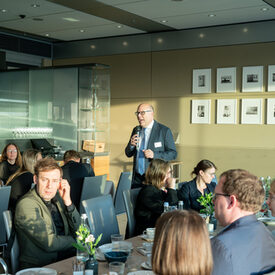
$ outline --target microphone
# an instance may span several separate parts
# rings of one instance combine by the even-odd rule
[[[138,137],[139,138],[140,138],[141,133],[142,129],[142,127],[140,126],[136,126],[135,130],[136,134]],[[138,141],[136,147],[137,152],[139,149],[139,140]]]

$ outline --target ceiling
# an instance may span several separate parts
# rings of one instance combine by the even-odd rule
[[[28,35],[30,34],[50,39],[56,39],[66,41],[99,38],[115,36],[138,34],[183,29],[231,24],[275,19],[275,8],[267,3],[275,0],[236,0],[133,0],[45,0],[0,0],[0,32],[19,32]]]

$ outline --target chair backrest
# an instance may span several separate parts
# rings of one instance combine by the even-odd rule
[[[80,212],[81,214],[84,213],[84,209],[81,202],[88,199],[104,195],[105,187],[106,183],[107,175],[102,175],[98,176],[90,177],[85,177],[83,183],[83,185],[80,200]]]
[[[104,193],[104,195],[106,195],[110,194],[113,200],[115,191],[114,183],[113,181],[107,180],[106,183]]]
[[[11,186],[3,186],[5,187],[0,187],[0,245],[6,244],[7,239],[6,236],[6,232],[3,219],[3,215],[2,213],[6,210],[8,210],[9,198],[10,198]]]
[[[111,195],[108,195],[102,196],[82,201],[82,204],[88,217],[88,220],[91,231],[95,236],[97,238],[102,232],[102,238],[99,244],[101,245],[107,243],[111,243],[111,234],[119,234],[119,229],[117,220]]]
[[[131,189],[132,173],[133,172],[122,172],[120,176],[116,191],[114,202],[115,207],[115,211],[117,215],[125,212],[126,211],[125,206],[123,202],[123,191],[125,190],[129,190]]]
[[[10,251],[11,263],[11,268],[12,274],[15,274],[17,271],[19,267],[19,246],[16,234],[15,233],[14,241],[12,245],[11,252]],[[7,238],[9,238],[11,234],[12,228],[12,214],[10,210],[7,210],[3,212],[3,216],[5,228],[6,230]]]
[[[135,227],[136,221],[135,217],[134,212],[135,207],[138,194],[141,189],[142,188],[134,188],[136,189],[124,190],[123,193],[123,198],[126,210],[127,218],[128,222],[127,223],[126,234],[126,238],[130,238],[135,236]]]

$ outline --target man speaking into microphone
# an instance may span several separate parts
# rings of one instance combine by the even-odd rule
[[[136,188],[141,187],[143,182],[145,178],[145,173],[152,159],[162,159],[167,161],[176,159],[177,153],[174,141],[171,130],[167,127],[161,124],[154,120],[154,110],[151,104],[143,103],[139,105],[135,114],[137,117],[139,125],[134,128],[132,132],[131,137],[125,150],[126,157],[134,157],[133,168],[132,188]]]

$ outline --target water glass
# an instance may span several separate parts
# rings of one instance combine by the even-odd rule
[[[119,274],[117,275],[122,275],[124,274],[125,264],[121,262],[110,262],[109,265],[109,275],[114,275]]]
[[[112,249],[114,251],[119,251],[120,249],[120,241],[123,241],[123,236],[120,234],[113,234],[111,235]]]

